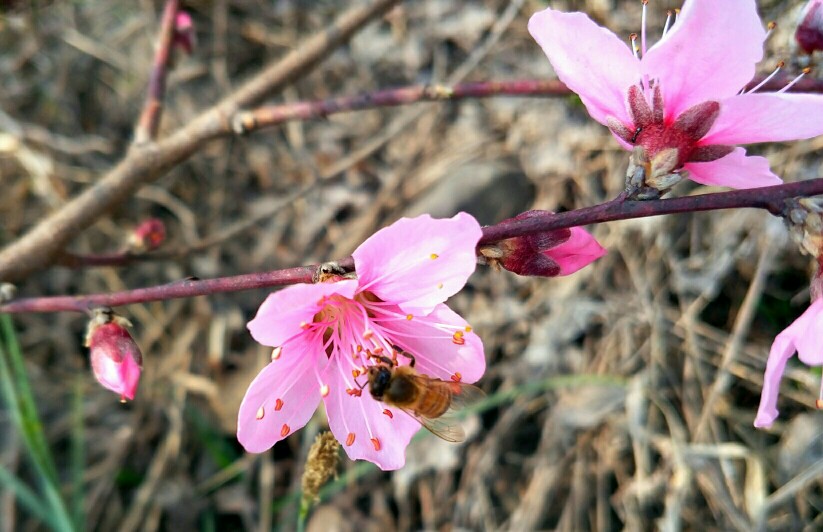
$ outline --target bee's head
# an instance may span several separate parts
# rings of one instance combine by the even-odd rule
[[[388,386],[391,379],[391,369],[382,365],[374,365],[368,368],[368,373],[369,391],[374,398],[379,400],[384,394]]]

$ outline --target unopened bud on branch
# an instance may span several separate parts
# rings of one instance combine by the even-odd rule
[[[816,257],[820,257],[823,252],[823,201],[819,198],[801,198],[789,201],[787,215],[785,219],[793,239],[800,247],[802,251]]]
[[[191,15],[187,12],[181,11],[176,14],[173,38],[173,45],[182,48],[188,55],[192,54],[196,43],[196,35],[193,21]]]
[[[810,54],[818,50],[823,50],[823,0],[809,0],[801,13],[800,20],[795,33],[795,38],[799,46],[805,53]]]
[[[570,229],[561,229],[508,239],[480,248],[479,252],[486,262],[493,266],[502,268],[519,275],[549,277],[570,275],[606,254],[606,250],[588,233],[583,228],[575,227]],[[519,220],[551,214],[547,211],[533,210],[522,213],[514,218],[505,221]]]
[[[142,368],[142,354],[126,328],[132,326],[128,320],[115,314],[111,309],[103,308],[93,310],[93,315],[89,323],[84,345],[90,349],[90,359],[93,372],[95,377],[102,386],[120,395],[122,400],[134,398],[139,381]]]
[[[138,225],[133,231],[129,237],[128,246],[131,253],[143,253],[156,249],[165,241],[166,235],[166,231],[164,223],[160,220],[156,218],[149,218]]]

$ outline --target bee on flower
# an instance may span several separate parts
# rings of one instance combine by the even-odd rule
[[[476,266],[476,246],[482,234],[478,221],[463,212],[450,219],[434,219],[427,215],[411,219],[404,218],[374,234],[353,252],[356,278],[331,273],[320,277],[327,282],[293,285],[268,296],[247,328],[260,344],[273,347],[271,361],[252,382],[242,402],[238,417],[238,439],[249,452],[262,452],[306,424],[322,400],[331,430],[350,458],[370,460],[386,471],[404,466],[405,449],[413,435],[421,428],[421,422],[394,402],[378,401],[369,382],[370,368],[379,367],[406,372],[413,359],[415,373],[441,382],[475,383],[485,371],[485,359],[482,341],[464,319],[445,305],[445,300],[463,287]]]

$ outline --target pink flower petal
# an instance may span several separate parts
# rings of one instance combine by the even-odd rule
[[[572,274],[605,255],[607,252],[596,240],[593,236],[583,229],[579,227],[573,227],[571,230],[571,237],[565,242],[543,253],[549,257],[557,263],[560,267],[560,271],[559,276]]]
[[[795,352],[794,338],[792,332],[792,325],[775,338],[768,357],[760,403],[754,423],[756,428],[766,428],[770,427],[779,414],[776,406],[779,393],[780,383],[788,360]]]
[[[398,346],[414,355],[416,360],[415,368],[418,372],[447,381],[458,374],[462,382],[474,383],[483,375],[486,365],[484,350],[480,337],[469,327],[467,322],[444,304],[439,304],[429,315],[421,317],[415,316],[411,321],[400,320],[384,325]],[[406,363],[402,354],[399,358],[402,365]]]
[[[652,80],[659,79],[666,111],[666,119],[672,120],[689,108],[699,103],[733,96],[754,76],[756,63],[762,59],[764,42],[766,34],[757,13],[755,2],[751,0],[687,0],[671,30],[646,53],[641,62],[642,74]]]
[[[462,288],[476,267],[476,246],[482,234],[480,226],[474,218],[465,213],[460,213],[450,219],[433,219],[427,214],[412,219],[403,218],[374,234],[356,249],[353,254],[360,285],[359,291],[369,290],[384,301],[396,303],[405,312],[426,313]]]
[[[796,330],[795,343],[798,353],[799,359],[805,364],[809,366],[819,366],[823,365],[823,343],[820,342],[823,337],[823,299],[818,299],[792,324],[791,328]]]
[[[134,399],[139,382],[141,371],[141,367],[131,355],[127,355],[122,357],[121,361],[116,361],[112,358],[105,356],[96,357],[92,355],[91,361],[94,374],[99,383],[104,387],[130,400]]]
[[[610,116],[625,124],[631,123],[626,106],[626,97],[629,86],[640,82],[640,66],[627,44],[610,31],[596,24],[584,13],[563,13],[549,8],[532,15],[528,24],[529,31],[548,57],[559,79],[580,96],[590,115],[600,123],[606,125],[606,118]]]
[[[781,184],[782,180],[770,171],[768,160],[759,156],[746,156],[745,149],[737,147],[729,154],[717,160],[709,162],[688,162],[683,166],[689,173],[689,179],[705,185],[711,185],[724,186],[739,189],[756,188]]]
[[[301,322],[310,323],[315,315],[322,307],[320,303],[321,298],[337,294],[347,298],[352,298],[359,283],[355,280],[344,280],[339,282],[310,284],[299,284],[288,287],[269,295],[260,307],[255,318],[246,325],[253,337],[258,343],[274,347],[283,345],[288,340],[301,332]]]
[[[316,409],[320,399],[320,384],[317,376],[327,360],[320,345],[313,346],[305,343],[294,345],[292,349],[284,349],[279,358],[264,367],[248,388],[239,408],[237,438],[247,451],[258,453],[266,450],[306,424]]]
[[[366,386],[361,390],[350,372],[355,368],[350,358],[341,356],[333,358],[322,375],[323,382],[329,386],[329,393],[324,399],[330,428],[335,437],[341,442],[343,448],[352,460],[363,459],[373,462],[384,470],[397,470],[405,464],[405,450],[412,436],[422,427],[417,421],[396,407],[387,406],[373,399],[369,393],[366,377],[360,377],[361,383]],[[360,396],[347,394],[347,390],[360,389]],[[391,416],[386,414],[384,410],[390,412]]]
[[[706,136],[701,140],[701,144],[722,144],[727,145],[785,141],[811,138],[823,134],[823,95],[792,93],[751,93],[732,97],[721,101],[720,112],[717,119]]]

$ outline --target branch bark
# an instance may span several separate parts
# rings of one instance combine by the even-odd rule
[[[243,85],[234,92],[162,141],[132,146],[123,160],[92,186],[50,215],[21,237],[0,252],[0,281],[13,282],[20,280],[33,271],[47,267],[74,236],[131,196],[140,185],[155,180],[189,157],[205,143],[220,136],[233,134],[231,119],[240,108],[253,106],[307,72],[368,22],[385,13],[401,0],[375,0],[346,11],[330,26],[310,39]]]
[[[179,0],[167,0],[158,36],[154,60],[149,80],[146,98],[139,120],[135,129],[134,140],[135,144],[143,144],[156,138],[161,116],[166,85],[167,69],[172,49],[175,26],[175,18],[179,9]]]
[[[739,208],[761,208],[777,216],[784,213],[786,200],[823,194],[823,177],[801,182],[762,188],[649,201],[625,201],[620,198],[593,207],[505,222],[483,228],[483,236],[477,246],[487,245],[504,239],[589,224],[668,214]],[[113,307],[145,302],[199,296],[217,293],[276,287],[299,283],[311,283],[318,264],[293,268],[204,280],[185,280],[164,285],[104,294],[27,298],[15,300],[0,306],[0,313],[47,312],[73,311],[86,312],[95,307],[104,306]],[[354,261],[350,257],[338,262],[347,271],[354,271]]]

